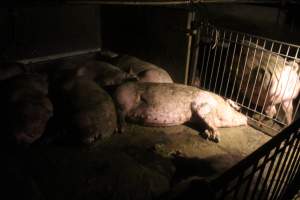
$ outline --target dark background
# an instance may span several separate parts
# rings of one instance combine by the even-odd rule
[[[154,63],[168,70],[176,82],[184,82],[185,67],[187,60],[188,38],[186,31],[189,7],[163,8],[155,6],[111,6],[89,5],[71,5],[61,4],[45,5],[41,4],[35,5],[23,5],[17,6],[9,6],[0,8],[0,60],[17,60],[94,48],[110,49],[120,53],[125,53],[137,56]],[[294,5],[258,4],[221,4],[199,4],[197,9],[202,17],[220,26],[295,44],[300,44],[299,30],[300,24],[299,19],[299,6]]]

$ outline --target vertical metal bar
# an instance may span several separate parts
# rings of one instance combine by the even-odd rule
[[[291,145],[295,148],[293,148],[293,153],[292,151],[291,156],[289,162],[287,163],[288,169],[287,168],[283,176],[284,178],[285,185],[283,185],[283,187],[281,191],[279,191],[279,195],[278,199],[280,199],[280,198],[285,192],[286,188],[289,184],[289,178],[291,175],[293,171],[292,170],[296,161],[297,156],[296,152],[300,153],[298,152],[300,151],[297,151],[299,143],[299,139],[298,141],[294,136],[294,139],[293,139],[296,143]],[[296,133],[295,134],[296,136]]]
[[[282,73],[285,67],[287,59],[288,54],[290,50],[290,46],[288,46],[288,49],[285,56],[284,61],[284,66],[282,66],[282,67],[279,80],[278,81],[277,87],[276,88],[276,92],[277,90],[278,89],[280,80],[284,77],[282,77],[283,74]],[[282,94],[281,98],[277,113],[276,112],[275,119],[278,119],[279,111],[279,110],[282,106],[282,103],[284,95],[283,96]],[[287,84],[284,88],[283,93],[284,94],[286,92],[287,86]],[[289,71],[289,75],[288,80],[289,82],[291,72],[291,68]],[[275,99],[276,99],[275,97],[272,103],[272,105],[275,104]],[[284,124],[286,123],[281,122]]]
[[[300,163],[298,158],[298,162],[295,169],[295,172],[292,177],[292,180],[295,180],[293,179],[297,176],[296,175],[300,174],[300,170],[299,172],[300,168],[299,170],[300,167]]]
[[[292,119],[294,121],[298,110],[300,105],[300,101],[298,101],[298,103],[294,111],[294,113]],[[300,76],[300,69],[298,69],[298,76]],[[299,49],[298,47],[297,50],[297,54],[298,56]]]
[[[188,83],[188,79],[190,67],[190,62],[191,50],[192,38],[191,34],[187,34],[187,51],[186,56],[185,71],[184,84],[187,84]],[[193,14],[192,12],[188,12],[187,21],[187,27],[186,25],[187,30],[190,30],[191,29],[191,25],[193,18]]]
[[[233,199],[237,199],[238,193],[240,192],[240,188],[241,188],[243,182],[243,178],[245,171],[244,171],[240,173],[239,178],[236,185],[234,192]]]
[[[247,50],[244,63],[243,66],[243,70],[241,80],[238,91],[238,98],[241,90],[242,83],[245,75],[245,70],[246,64],[248,60],[249,50],[250,47],[248,45]],[[250,36],[249,44],[250,42],[251,44],[252,39]],[[244,91],[244,95],[245,97],[245,93]],[[244,45],[245,44],[241,45],[244,46]]]
[[[296,117],[296,115],[298,111],[300,105],[300,101],[299,100],[295,109],[295,111],[293,115],[293,119],[292,117],[293,121],[294,121]]]
[[[201,35],[201,31],[202,29],[200,28],[196,28],[197,32],[195,38],[193,48],[194,56],[193,54],[192,73],[192,77],[191,81],[192,83],[195,79],[196,73],[198,66],[199,50],[200,41]]]
[[[221,86],[218,93],[222,92],[221,91],[221,89],[223,85],[225,72],[227,68],[227,63],[228,55],[231,43],[232,36],[232,32],[230,32],[229,39],[229,43],[228,48],[226,53],[225,62],[225,66],[223,67],[223,71],[221,80],[221,84],[220,84]]]
[[[205,68],[204,84],[204,88],[208,88],[206,86],[207,78],[206,80],[208,68],[210,57],[211,49],[212,45],[213,44],[209,43],[209,47],[207,60]],[[207,31],[209,31],[208,28]]]
[[[275,69],[277,67],[279,55],[281,51],[282,45],[281,43],[278,50],[278,53],[276,59],[275,65],[272,71],[271,76],[271,80],[273,78]],[[265,98],[262,109],[264,112],[266,104],[267,100],[267,98]],[[270,88],[270,86],[267,91],[267,94],[269,94]]]
[[[224,41],[226,37],[226,31],[223,31],[223,36],[221,48],[220,57],[219,61],[216,75],[216,79],[214,87],[213,92],[216,93],[216,88],[219,76],[221,63],[223,54],[224,45]],[[218,93],[219,95],[221,94],[219,93]],[[224,66],[223,67],[224,69]]]
[[[270,62],[270,59],[272,55],[270,52],[269,54],[267,63],[265,67],[269,67],[268,66]],[[275,42],[272,42],[270,51],[272,52],[273,51],[274,43]],[[262,87],[260,87],[260,89],[258,99],[260,99],[260,96],[262,91]],[[262,81],[263,84],[265,80],[265,76],[264,74]],[[257,109],[258,104],[257,103],[254,109],[254,110],[258,110]],[[264,94],[265,96],[267,95],[265,94]]]
[[[257,199],[262,199],[264,194],[265,194],[265,187],[267,187],[267,184],[270,177],[271,173],[272,170],[277,157],[274,156],[275,155],[277,155],[279,151],[280,147],[281,146],[277,146],[273,155],[273,156],[275,158],[270,161],[271,162],[268,169],[265,179],[263,183],[261,191]]]
[[[295,64],[295,61],[298,56],[299,50],[299,48],[297,48],[294,58],[293,64]],[[297,110],[293,110],[294,113],[292,113],[292,122],[294,119],[293,114],[295,117],[294,112],[296,115]],[[294,95],[295,91],[295,90],[297,86],[295,85],[293,89],[292,96]],[[290,102],[289,100],[288,107],[289,107],[291,103],[293,103],[292,99]],[[284,92],[287,90],[287,86],[286,85]],[[278,111],[276,118],[277,118],[279,113]],[[280,106],[279,107],[280,109]]]
[[[287,142],[285,139],[285,143],[283,148],[284,148],[283,152],[278,153],[281,155],[279,155],[277,154],[276,158],[278,155],[279,159],[278,157],[278,161],[275,165],[275,167],[273,171],[273,175],[271,179],[271,181],[266,194],[267,194],[267,198],[268,196],[271,192],[274,181],[278,174],[277,171],[278,173],[278,168],[279,168],[284,154],[286,142]],[[281,146],[280,143],[279,146]]]
[[[225,196],[229,194],[227,190],[228,188],[228,184],[224,187],[222,187],[222,191],[219,198],[217,199],[220,200],[224,199],[227,197]]]
[[[240,66],[240,62],[243,49],[245,37],[244,33],[242,39],[242,43],[240,51],[238,60],[237,65],[238,66],[234,66],[234,67],[236,71],[233,85],[232,89],[233,87],[230,97],[230,99],[232,99],[233,93],[235,89],[236,80],[238,73],[240,69],[239,70]],[[237,102],[238,96],[237,94],[236,102]]]
[[[210,76],[208,89],[211,91],[211,83],[214,72],[215,64],[216,54],[218,49],[218,45],[215,45],[214,53],[213,62],[211,66],[211,72]],[[217,33],[217,30],[216,31]]]
[[[261,50],[261,54],[259,62],[258,71],[256,73],[254,84],[254,88],[253,86],[249,102],[248,107],[250,107],[250,102],[252,102],[253,94],[255,89],[256,89],[255,87],[257,83],[258,74],[260,69],[261,69],[261,64],[264,53],[264,52],[265,51]],[[264,49],[266,44],[266,40],[264,40],[263,48]],[[257,99],[257,101],[255,105],[257,106],[259,99]],[[261,84],[260,88],[263,87]]]
[[[257,190],[260,183],[260,181],[262,177],[263,173],[265,169],[266,163],[267,165],[268,158],[270,154],[270,150],[264,157],[263,163],[260,165],[264,167],[261,168],[256,181],[252,194],[251,198],[249,199],[253,199],[255,198],[256,190]]]
[[[300,171],[299,166],[300,168],[300,154],[299,156],[297,166],[296,165],[294,176],[293,174],[293,178],[295,178],[295,174],[300,173],[299,169]]]
[[[286,154],[284,158],[284,160],[281,166],[280,165],[280,169],[278,175],[278,179],[276,181],[273,192],[271,196],[271,199],[275,198],[280,187],[281,187],[282,183],[283,182],[280,182],[284,180],[281,180],[283,176],[282,176],[284,172],[284,171],[286,168],[286,164],[290,156],[291,148],[292,150],[292,145],[290,145],[292,144],[288,145],[287,151],[283,151],[283,154]],[[290,139],[294,142],[293,139],[295,138]]]
[[[230,78],[232,70],[233,60],[235,56],[236,47],[239,35],[239,33],[237,33],[236,38],[234,44],[233,56],[232,56],[230,68],[229,77],[228,76],[225,92],[225,96],[227,96],[228,86],[229,86]]]
[[[255,175],[255,171],[256,171],[259,160],[256,160],[252,167],[252,169],[250,173],[251,174],[252,174],[250,178],[248,179],[246,188],[244,192],[243,199],[247,199],[249,191],[250,191],[252,181]],[[252,192],[254,192],[253,190]]]
[[[247,94],[248,90],[249,84],[251,77],[252,72],[255,58],[256,54],[256,50],[258,43],[258,41],[260,40],[256,39],[256,48],[254,48],[254,52],[252,61],[249,75],[248,76],[247,83],[246,87],[245,94]],[[244,96],[242,102],[243,106],[247,95],[245,95]],[[249,104],[247,107],[249,108]]]
[[[297,173],[297,167],[300,163],[300,150],[299,152],[300,144],[299,146],[300,142],[299,144],[300,139],[298,137],[297,141],[297,145],[295,149],[295,152],[297,152],[292,164],[290,173],[288,177],[288,180],[286,186],[292,182],[295,174]]]
[[[204,66],[206,53],[207,47],[208,46],[204,45],[203,52],[202,61],[201,70],[199,70],[200,72],[199,71],[200,76],[199,74],[200,80],[200,85],[201,83],[200,87],[204,87],[204,83],[206,83],[202,80],[204,80],[203,76],[204,72]]]

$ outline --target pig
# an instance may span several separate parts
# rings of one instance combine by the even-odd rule
[[[52,103],[48,97],[48,86],[47,81],[45,77],[39,74],[33,73],[26,73],[8,80],[5,84],[5,89],[3,92],[7,95],[2,106],[5,106],[4,110],[7,117],[9,128],[8,126],[9,131],[13,137],[17,144],[31,144],[37,140],[42,136],[45,131],[48,120],[52,117],[53,113],[53,107]]]
[[[77,69],[76,76],[80,77],[84,77],[88,79],[96,81],[99,85],[103,87],[108,86],[118,85],[128,79],[134,79],[137,77],[132,74],[127,73],[123,71],[119,68],[109,63],[100,61],[92,60],[87,62],[83,64]]]
[[[167,83],[173,83],[173,81],[170,75],[164,69],[153,64],[145,61],[133,56],[127,55],[118,55],[114,53],[108,53],[104,51],[101,55],[101,58],[105,59],[105,58],[114,65],[127,72],[131,74],[135,74],[138,78],[139,82],[148,82]]]
[[[112,99],[109,94],[95,83],[94,81],[83,78],[78,77],[72,79],[65,82],[61,85],[61,97],[62,103],[61,110],[64,120],[65,118],[64,124],[67,124],[67,131],[70,133],[69,136],[74,138],[69,141],[74,141],[82,143],[88,145],[93,143],[98,139],[106,138],[110,136],[114,133],[117,128],[117,118],[114,104]]]
[[[194,116],[200,121],[204,123],[206,137],[211,140],[216,142],[220,141],[218,127],[229,127],[245,125],[247,124],[247,117],[235,110],[235,109],[232,105],[238,106],[234,102],[225,99],[211,92],[205,91],[195,87],[180,84],[170,83],[150,83],[128,82],[123,84],[116,89],[114,97],[116,102],[119,118],[119,128],[122,132],[126,120],[139,123],[148,126],[166,126],[179,125],[192,120],[192,116]]]
[[[244,45],[249,45],[248,55],[246,47],[241,53],[241,58],[240,65],[245,65],[245,67],[239,70],[237,64],[237,57],[235,60],[235,68],[232,74],[236,74],[236,77],[234,77],[237,81],[237,89],[241,89],[241,92],[254,104],[260,106],[267,115],[272,119],[277,113],[276,105],[282,105],[285,115],[286,123],[289,124],[292,122],[293,108],[293,100],[298,96],[300,88],[300,84],[298,72],[298,64],[294,61],[287,61],[282,57],[275,54],[265,49],[261,46],[255,44],[245,40]]]

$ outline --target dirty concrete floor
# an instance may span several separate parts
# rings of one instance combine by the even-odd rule
[[[204,139],[195,129],[182,125],[170,127],[152,128],[154,127],[145,127],[131,124],[128,128],[128,134],[123,136],[129,138],[131,145],[141,145],[145,147],[148,145],[153,145],[155,152],[164,157],[179,157],[187,161],[186,165],[193,165],[193,162],[187,163],[190,161],[199,161],[200,166],[189,166],[195,168],[199,167],[201,169],[201,161],[209,165],[211,167],[207,170],[214,171],[214,173],[203,173],[202,176],[208,176],[220,174],[254,151],[270,139],[270,137],[249,126],[245,126],[230,128],[219,128],[221,141],[217,143]],[[201,170],[197,172],[201,174]]]
[[[126,132],[98,142],[89,147],[83,146],[55,144],[41,145],[35,145],[15,156],[8,156],[7,162],[10,173],[5,173],[9,180],[13,177],[20,183],[20,179],[15,174],[23,174],[21,183],[27,185],[26,192],[18,193],[34,199],[142,199],[160,199],[179,183],[190,177],[204,177],[208,178],[217,176],[254,151],[270,139],[270,137],[250,127],[221,128],[221,141],[217,143],[206,140],[194,129],[184,125],[168,127],[145,127],[128,123]],[[16,191],[14,184],[8,185],[9,189]],[[11,168],[13,166],[17,169]]]

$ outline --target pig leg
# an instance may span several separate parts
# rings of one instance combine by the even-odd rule
[[[226,101],[230,106],[236,110],[240,110],[240,106],[235,102],[230,99],[226,99]]]
[[[282,107],[285,113],[287,124],[291,124],[292,120],[293,108],[293,104],[292,100],[286,100],[288,101],[284,101],[282,105]]]
[[[268,105],[265,110],[265,112],[267,115],[268,116],[272,118],[273,118],[277,111],[276,112],[276,108],[275,105]]]
[[[207,104],[206,103],[198,105],[197,104],[193,102],[191,105],[192,109],[192,112],[196,114],[203,122],[206,127],[204,134],[205,134],[204,137],[209,139],[215,142],[219,142],[220,141],[219,132],[215,123],[213,112],[212,108]]]
[[[126,118],[126,111],[125,113],[122,109],[118,108],[117,109],[117,115],[118,123],[117,132],[120,133],[124,133],[126,125],[127,125],[125,118]]]

